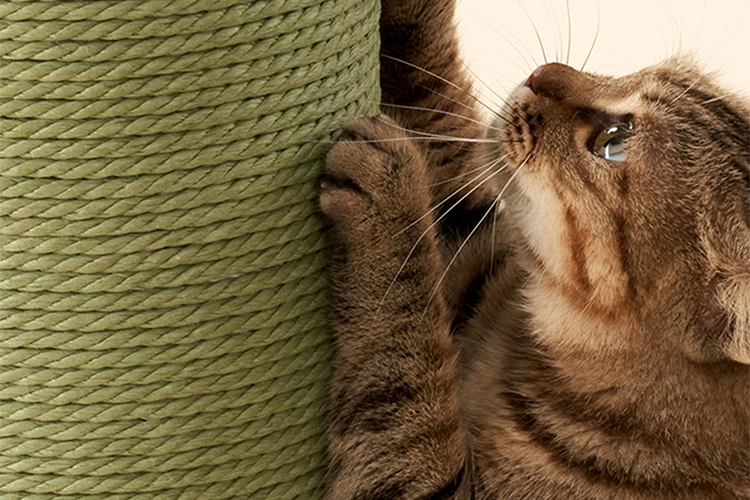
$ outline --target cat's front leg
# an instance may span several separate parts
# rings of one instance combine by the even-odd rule
[[[449,321],[443,297],[436,287],[443,269],[429,213],[430,198],[426,167],[419,149],[392,120],[383,115],[358,120],[349,125],[329,154],[319,204],[332,223],[333,240],[330,271],[333,316],[337,353],[333,377],[328,432],[329,444],[328,499],[366,499],[459,498],[468,496],[468,480],[464,473],[466,443],[459,417],[456,389],[457,378],[456,357],[449,335]]]

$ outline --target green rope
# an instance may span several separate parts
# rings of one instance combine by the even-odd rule
[[[374,0],[113,0],[86,1],[8,0],[0,1],[0,496],[5,499],[319,498],[324,448],[322,433],[331,343],[326,327],[325,242],[316,209],[317,176],[331,135],[352,117],[372,111],[377,100],[378,2]]]

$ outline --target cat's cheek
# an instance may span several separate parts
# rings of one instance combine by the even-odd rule
[[[556,190],[537,171],[520,176],[519,183],[528,200],[520,212],[520,228],[528,245],[544,267],[543,277],[551,283],[564,284],[563,293],[580,307],[593,311],[610,312],[623,306],[627,301],[629,290],[629,278],[624,270],[618,248],[617,235],[613,227],[615,223],[607,213],[592,200],[577,199],[562,199]]]
[[[540,281],[531,284],[525,292],[529,310],[536,312],[531,323],[533,330],[548,348],[565,350],[572,349],[582,352],[625,351],[632,349],[631,331],[636,320],[625,314],[621,315],[618,321],[612,321],[608,314],[600,314],[595,305],[581,308],[579,303],[570,301],[566,294],[561,294],[559,288]],[[581,335],[581,332],[598,332],[593,335]]]

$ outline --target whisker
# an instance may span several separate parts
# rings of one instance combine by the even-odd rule
[[[404,60],[385,54],[381,54],[382,57],[395,61],[427,74],[452,87],[460,91],[473,100],[494,114],[503,119],[496,110],[486,104],[472,92],[457,85],[449,80],[426,69]],[[468,109],[473,109],[472,107],[464,103],[455,100],[433,89],[422,86],[425,89],[450,101],[460,105]],[[380,103],[382,105],[398,107],[398,105],[386,103]],[[445,114],[450,114],[448,111],[432,110],[431,111],[441,112]],[[487,124],[483,122],[475,122],[486,127]],[[462,61],[461,62],[468,70],[468,66]],[[463,118],[470,120],[470,118],[457,115]],[[423,108],[423,110],[429,110],[429,108]],[[410,109],[420,109],[415,107]],[[498,98],[503,99],[496,94]]]
[[[492,55],[494,58],[501,59],[512,65],[517,69],[519,74],[527,74],[534,69],[527,62],[525,67],[517,58],[508,57],[507,55],[499,51],[487,49],[487,53]],[[505,75],[494,75],[496,80],[499,82],[499,78],[503,78],[506,82],[510,82],[511,86],[515,87],[518,83],[518,78],[512,79]],[[507,85],[503,87],[507,89]]]
[[[559,22],[558,16],[556,15],[554,7],[550,8],[549,2],[544,1],[542,4],[548,17],[553,19],[555,23],[557,33],[557,37],[559,44],[555,46],[555,61],[560,62],[559,54],[558,50],[561,50],[564,45],[562,38],[562,31]]]
[[[420,87],[436,95],[462,107],[468,110],[475,111],[474,107],[444,94],[436,90],[420,85]],[[495,113],[492,107],[489,106],[483,102],[476,96],[472,92],[467,95],[472,98],[476,102],[484,107],[490,111],[490,112]],[[461,61],[467,69],[469,68]]]
[[[449,195],[432,208],[425,214],[408,225],[403,229],[394,235],[394,237],[401,235],[447,202],[465,188],[503,161],[508,156],[505,155],[484,166],[482,172],[467,182],[462,186]],[[471,189],[446,210],[443,214],[434,221],[433,225],[439,222],[446,217],[449,212],[455,208],[482,185],[504,169],[506,167],[502,167],[491,174]]]
[[[510,30],[508,30],[511,36],[515,39],[517,43],[515,43],[504,33],[499,30],[493,25],[489,23],[483,18],[472,12],[470,13],[482,23],[511,45],[526,65],[529,72],[533,70],[538,65],[535,60],[532,53],[527,49],[522,41]],[[531,58],[533,65],[528,62],[527,55]],[[520,45],[526,52],[526,55],[519,47]]]
[[[570,60],[572,39],[572,28],[571,11],[570,7],[569,0],[566,0],[567,24],[568,33],[567,44],[567,50],[565,60],[565,64],[568,65]]]
[[[700,103],[702,105],[722,100],[731,95],[732,94],[726,94],[710,99],[706,100]]]
[[[388,107],[400,109],[404,109],[418,111],[433,112],[464,119],[471,122],[486,126],[488,125],[471,117],[435,108],[431,108],[407,105],[364,100],[360,102],[378,105],[382,107]],[[434,93],[439,96],[451,101],[473,111],[473,107],[452,99],[451,98],[431,89],[425,87],[421,87],[429,91]]]
[[[516,0],[518,4],[524,12],[531,23],[542,52],[544,62],[547,65],[548,61],[541,36],[532,18],[525,7],[523,5],[520,0]]]
[[[463,119],[468,121],[474,123],[487,127],[494,130],[500,130],[495,127],[493,127],[483,122],[460,114],[442,110],[430,108],[406,105],[402,105],[386,103],[381,103],[382,106],[390,107],[398,109],[405,109],[417,111],[421,111],[438,113],[447,116],[451,116]]]
[[[503,117],[497,110],[489,106],[471,92],[436,74],[409,62],[387,55],[383,54],[383,57],[396,61],[423,72],[459,90],[483,107],[491,113],[507,123],[510,123],[507,117]],[[409,109],[428,111],[433,111],[444,114],[455,116],[469,120],[484,126],[489,126],[484,122],[480,122],[464,116],[446,111],[428,108],[409,107],[387,103],[382,103],[381,106],[402,107]],[[475,109],[470,106],[451,98],[436,90],[422,86],[427,90],[448,100],[468,109]],[[461,61],[464,68],[470,72],[474,78],[478,80],[477,76],[465,62]],[[495,96],[508,106],[508,102],[501,96],[490,89]]]
[[[601,23],[601,17],[600,19],[601,11],[601,4],[597,2],[597,18],[596,29],[594,37],[591,45],[582,65],[579,71],[583,72],[592,54],[599,35]]]
[[[588,310],[593,303],[601,288],[601,284],[599,282],[581,312],[584,313]]]
[[[489,271],[490,275],[494,272],[495,254],[495,247],[497,231],[497,221],[498,213],[500,209],[499,202],[499,197],[492,204],[498,204],[494,211],[492,226],[491,235],[490,253],[489,254],[490,262]]]
[[[403,127],[400,124],[394,125],[384,120],[379,120],[383,123],[397,129],[416,135],[418,137],[412,137],[412,139],[419,139],[420,137],[424,137],[451,142],[484,143],[492,143],[496,142],[495,140],[486,138],[465,138],[454,136],[435,134]]]
[[[510,177],[493,202],[474,227],[462,242],[447,265],[442,274],[433,288],[421,317],[423,319],[427,311],[432,300],[438,291],[441,284],[445,278],[448,272],[460,253],[471,238],[476,232],[492,210],[496,207],[507,189],[517,175],[527,163],[531,156],[530,153]]]
[[[421,241],[442,219],[446,217],[448,213],[473,192],[490,179],[505,169],[503,167],[493,172],[463,196],[439,217],[429,225],[427,229],[423,231],[411,248],[386,290],[377,309],[377,314],[381,309],[390,291],[395,284],[398,278]],[[469,185],[467,182],[463,187],[456,191],[427,213],[398,233],[394,237],[404,232],[426,217],[463,188]],[[487,172],[502,160],[498,159],[487,167],[483,172]],[[483,175],[481,174],[469,182],[472,182]]]
[[[675,103],[689,92],[703,77],[703,75],[699,75],[693,82],[671,101],[667,104],[668,107],[674,104]]]
[[[409,141],[428,142],[432,141],[437,142],[454,142],[477,143],[492,143],[497,142],[490,139],[470,138],[464,138],[441,136],[430,137],[432,136],[427,136],[425,137],[407,137],[383,139],[363,140],[351,140],[348,142],[361,143],[379,143],[400,142]],[[336,141],[328,141],[332,143]]]
[[[450,183],[472,174],[480,170],[486,170],[487,166],[488,165],[484,164],[482,166],[474,168],[450,178],[441,181],[435,182],[430,184],[430,187],[434,187]],[[494,152],[489,153],[494,156]],[[506,155],[502,158],[504,158],[508,155]]]
[[[516,116],[525,122],[528,123],[525,117],[514,109],[512,104],[515,104],[516,100],[517,99],[513,98],[513,103],[510,102],[505,98],[500,95],[487,85],[485,85],[495,97],[500,100],[507,110],[516,114]],[[477,100],[480,104],[489,109],[491,113],[506,123],[512,125],[511,120],[498,111],[490,108],[478,99]],[[475,73],[468,65],[464,64],[465,69],[476,79],[480,80]],[[499,130],[496,127],[495,130]]]
[[[469,95],[471,95],[471,93],[465,89],[464,89],[447,79],[437,74],[419,66],[399,58],[394,57],[386,54],[381,53],[380,56],[405,65],[417,70],[421,71],[456,89]]]
[[[497,98],[503,101],[503,98],[488,85],[484,84],[477,74],[462,60],[461,61],[464,68],[474,79],[474,81],[481,83],[486,88]],[[475,95],[471,95],[472,99],[481,106],[487,110],[493,115],[504,120],[506,120],[496,108],[487,104],[481,99]],[[443,95],[436,92],[437,95]],[[470,106],[466,106],[472,109]],[[448,98],[447,96],[442,96]]]
[[[362,140],[348,140],[348,142],[359,143],[370,143],[374,144],[381,143],[390,143],[410,141],[425,142],[454,142],[477,143],[496,143],[497,141],[491,139],[477,138],[464,138],[449,136],[432,136],[427,134],[423,137],[404,137],[384,139]],[[309,141],[320,144],[335,144],[339,139],[331,139],[327,140]],[[420,132],[414,131],[410,131],[407,129],[403,129],[413,133],[417,134]]]
[[[494,212],[492,228],[491,236],[490,259],[490,273],[494,272],[495,254],[495,245],[497,234],[497,219],[500,207],[498,207]],[[507,186],[512,178],[516,175],[514,174],[503,189],[498,197],[496,198],[495,203],[499,203],[501,200],[501,196]],[[521,165],[522,166],[528,160],[528,156]]]
[[[480,138],[464,138],[448,136],[437,136],[431,137],[433,136],[418,137],[411,137],[412,140],[421,141],[425,141],[429,142],[431,140],[437,141],[454,142],[477,143],[485,143],[492,144],[498,142],[492,139]],[[407,129],[403,129],[413,133],[419,133],[416,131],[412,131]]]

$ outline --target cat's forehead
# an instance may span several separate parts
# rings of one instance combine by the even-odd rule
[[[654,66],[648,67],[632,76],[638,84],[639,93],[644,100],[661,100],[665,97],[672,97],[676,99],[682,96],[699,94],[708,98],[720,97],[721,92],[712,74],[702,70],[690,60],[682,59],[671,59]]]
[[[601,77],[600,84],[592,97],[594,107],[616,114],[635,114],[646,109],[660,108],[672,112],[681,107],[698,107],[721,101],[723,112],[741,120],[750,120],[750,113],[745,103],[730,92],[726,92],[717,82],[715,76],[701,68],[699,64],[689,57],[677,57],[646,68],[632,74],[617,78]]]

